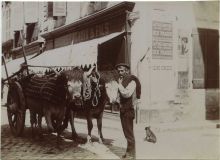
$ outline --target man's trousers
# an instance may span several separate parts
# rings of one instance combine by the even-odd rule
[[[120,115],[122,127],[125,137],[127,141],[127,148],[126,152],[130,154],[135,155],[135,140],[133,128],[133,121],[135,116],[134,109],[132,108],[127,109],[127,108],[125,109],[121,108],[120,113]]]

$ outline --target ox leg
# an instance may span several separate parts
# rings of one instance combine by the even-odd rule
[[[51,113],[46,113],[45,116],[46,121],[48,130],[49,134],[50,133],[54,131],[53,125],[52,124]]]
[[[39,132],[39,138],[42,139],[43,138],[42,131],[42,115],[40,114],[38,114],[38,126],[39,130],[38,128]]]
[[[61,126],[62,122],[61,121],[57,121],[57,129],[56,127],[57,133],[57,147],[60,151],[61,148],[60,147],[61,139],[61,135],[60,137],[61,133]]]
[[[70,111],[71,113],[70,109],[67,109],[65,113],[65,116],[63,121],[63,125],[61,127],[62,132],[63,131],[68,127],[68,123],[70,118]]]
[[[92,118],[90,115],[88,116],[87,117],[87,123],[88,131],[87,142],[92,142],[91,132],[93,127]]]
[[[75,112],[71,111],[70,114],[70,121],[72,132],[72,136],[73,140],[76,140],[78,138],[78,134],[76,132],[74,124]]]
[[[104,143],[104,140],[102,132],[102,115],[100,115],[97,119],[98,132],[99,136],[99,141],[100,143]]]
[[[60,146],[61,141],[60,132],[57,132],[57,148],[60,150],[61,149]]]
[[[76,132],[74,124],[74,119],[76,114],[77,113],[71,110],[70,113],[70,121],[72,132],[72,137],[73,141],[75,141],[79,143],[83,143],[85,141],[79,136],[78,136],[77,132]]]
[[[34,132],[36,125],[36,120],[37,122],[36,117],[36,113],[34,113],[34,112],[30,110],[30,121],[31,125],[32,137],[33,139],[35,136],[35,130]]]

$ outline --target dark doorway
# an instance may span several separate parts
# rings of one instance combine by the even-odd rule
[[[115,65],[119,63],[126,62],[126,59],[128,55],[126,53],[126,42],[124,36],[125,36],[124,33],[121,34],[105,42],[98,46],[98,62],[97,60],[98,70],[101,71],[110,71],[115,69]],[[118,114],[119,112],[119,107],[118,105],[114,105],[106,104],[105,109],[106,112],[114,113]]]
[[[199,29],[193,32],[193,88],[196,89],[206,89],[206,96],[205,100],[206,104],[206,119],[209,120],[219,119],[219,34],[218,30],[206,29]]]
[[[98,62],[98,68],[100,71],[113,70],[116,64],[119,63],[125,62],[126,56],[127,56],[125,52],[125,43],[124,34],[120,34],[120,35],[111,39],[110,40],[105,42],[98,46],[98,59],[97,64]]]

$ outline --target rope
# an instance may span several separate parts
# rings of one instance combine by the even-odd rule
[[[98,72],[96,68],[97,77],[98,76],[97,80],[97,84],[95,89],[94,94],[92,101],[92,105],[95,106],[97,106],[99,102],[99,98],[101,95],[101,93],[99,87],[100,74]]]
[[[83,96],[84,100],[88,100],[91,99],[91,95],[92,91],[91,86],[91,80],[89,76],[88,78],[86,74],[84,74],[83,77],[84,82],[83,85]],[[97,84],[94,90],[94,94],[92,98],[92,106],[97,106],[99,101],[99,96],[100,98],[101,94],[99,87],[100,74],[98,72],[96,68],[97,80],[96,84],[97,82]]]
[[[90,77],[89,79],[85,73],[83,76],[83,82],[84,80],[83,87],[83,96],[84,100],[89,100],[91,97],[91,86]]]

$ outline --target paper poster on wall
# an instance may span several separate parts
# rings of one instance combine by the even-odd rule
[[[188,72],[184,72],[180,71],[179,73],[178,71],[178,89],[187,89],[188,87]]]
[[[172,59],[173,55],[173,26],[171,22],[153,21],[152,22],[152,58],[155,59]]]
[[[174,93],[175,83],[174,72],[173,63],[174,59],[173,57],[174,43],[173,41],[174,37],[173,32],[174,34],[174,28],[173,23],[170,18],[169,16],[165,16],[155,13],[156,14],[154,18],[155,18],[152,22],[152,51],[151,72],[151,100],[152,102],[165,101],[170,101],[174,99]]]
[[[189,34],[188,34],[185,32],[181,30],[179,30],[178,33],[178,49],[179,57],[185,57],[189,55]]]

